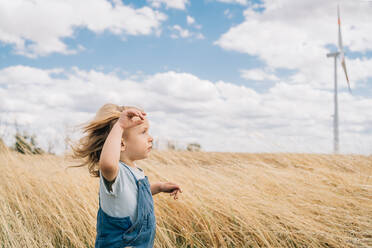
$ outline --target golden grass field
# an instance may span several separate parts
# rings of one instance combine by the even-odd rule
[[[183,191],[177,200],[165,193],[154,194],[155,211],[157,222],[157,231],[155,241],[155,248],[182,247],[372,247],[372,156],[351,155],[299,154],[282,153],[270,154],[170,151],[161,151],[153,150],[148,159],[136,162],[143,169],[151,182],[170,181],[179,184]],[[90,176],[86,167],[65,169],[69,165],[78,164],[69,160],[65,156],[43,155],[24,155],[4,150],[0,154],[0,247],[93,247],[96,233],[96,215],[98,208],[98,198],[99,180]]]

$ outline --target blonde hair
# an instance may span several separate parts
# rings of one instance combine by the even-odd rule
[[[67,166],[70,167],[81,167],[87,165],[90,175],[94,177],[99,177],[99,168],[98,164],[103,146],[105,141],[113,126],[119,118],[122,111],[133,108],[142,111],[144,110],[140,108],[133,106],[121,106],[111,103],[107,103],[102,106],[97,112],[93,120],[87,122],[77,126],[83,125],[82,130],[86,135],[81,138],[78,142],[71,145],[72,153],[71,158],[76,159],[82,160],[81,164],[74,166]],[[123,137],[127,137],[127,133],[124,130]]]

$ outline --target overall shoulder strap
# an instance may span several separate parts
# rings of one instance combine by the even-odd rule
[[[134,178],[136,182],[138,181],[136,177],[130,168],[123,162],[119,160],[119,162],[127,168]]]

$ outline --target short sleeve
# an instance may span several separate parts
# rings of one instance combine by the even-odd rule
[[[117,196],[117,192],[119,191],[120,182],[121,178],[121,174],[120,171],[119,171],[116,177],[116,178],[111,181],[109,181],[101,174],[102,179],[104,186],[104,192],[109,195]]]

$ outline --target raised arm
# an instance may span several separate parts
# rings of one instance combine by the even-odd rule
[[[145,113],[140,111],[136,109],[127,109],[121,112],[119,119],[113,126],[103,146],[100,157],[99,164],[102,174],[108,181],[113,181],[116,177],[118,173],[119,169],[118,164],[119,164],[121,145],[121,141],[124,130],[128,129],[143,122]],[[135,122],[132,118],[137,116],[141,118]]]
[[[118,165],[120,157],[121,140],[124,129],[121,127],[119,122],[116,122],[113,126],[107,138],[106,139],[101,152],[99,163],[100,168],[101,172],[105,179],[111,181],[115,179],[118,173],[119,169]]]

